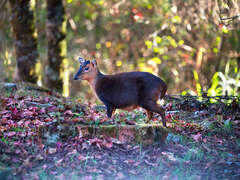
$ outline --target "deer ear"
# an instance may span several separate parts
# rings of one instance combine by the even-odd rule
[[[83,64],[86,60],[83,58],[79,57],[78,60],[80,64]]]
[[[97,63],[95,59],[93,60],[92,61],[92,65],[95,67],[97,67]]]

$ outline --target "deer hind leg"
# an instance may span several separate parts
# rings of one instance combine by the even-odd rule
[[[107,108],[107,114],[108,118],[112,118],[112,116],[115,112],[116,109],[114,107],[110,106],[106,106]]]
[[[112,107],[112,118],[111,118],[114,124],[117,123],[115,121],[115,117],[114,112],[115,114],[116,108],[114,107]]]
[[[161,86],[160,95],[160,99],[161,99],[165,96],[167,89],[167,85],[165,84]]]
[[[153,116],[153,112],[149,111],[150,110],[145,109],[147,116],[148,120],[147,121],[148,124],[149,122],[152,118]]]
[[[163,125],[163,126],[167,127],[166,126],[165,110],[161,107],[160,108],[160,104],[159,106],[155,101],[147,101],[149,102],[145,102],[142,107],[148,111],[153,112],[159,113],[161,117]]]

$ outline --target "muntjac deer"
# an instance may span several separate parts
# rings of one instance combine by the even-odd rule
[[[154,75],[147,72],[127,72],[111,75],[105,75],[100,72],[98,68],[96,60],[90,61],[79,57],[80,67],[73,80],[77,80],[79,79],[83,80],[87,80],[92,88],[95,92],[99,99],[105,104],[107,111],[107,117],[111,118],[116,109],[132,110],[138,107],[141,107],[145,109],[149,120],[152,119],[153,112],[159,113],[161,117],[163,125],[166,127],[165,110],[157,104],[158,98],[162,99],[165,95],[167,88],[166,83],[158,77]]]

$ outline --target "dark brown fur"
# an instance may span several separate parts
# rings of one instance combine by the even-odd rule
[[[112,75],[104,75],[96,69],[96,74],[94,78],[90,80],[86,78],[92,85],[98,97],[105,105],[107,109],[107,114],[110,119],[116,108],[117,109],[124,109],[131,110],[137,107],[141,107],[145,109],[147,113],[148,118],[151,119],[153,114],[152,111],[160,114],[162,119],[163,125],[166,126],[165,112],[164,109],[157,104],[157,100],[163,98],[167,90],[167,86],[163,80],[156,76],[152,74],[145,72],[128,72]],[[89,67],[91,68],[91,64],[94,69],[95,64],[90,63]],[[94,81],[94,84],[89,81]]]

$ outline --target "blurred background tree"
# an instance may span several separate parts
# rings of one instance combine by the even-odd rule
[[[51,89],[55,89],[61,92],[66,96],[68,96],[68,94],[64,85],[66,84],[68,74],[65,74],[67,67],[66,51],[67,51],[65,36],[66,36],[66,22],[64,6],[62,0],[47,0],[47,12],[46,35],[48,44],[48,48],[47,65],[45,69],[45,72],[46,86]]]
[[[34,4],[30,4],[30,0],[9,0],[11,9],[11,13],[12,33],[14,41],[16,58],[17,63],[15,75],[15,79],[18,80],[35,83],[37,82],[37,78],[36,67],[38,55],[37,46],[37,38],[35,32],[34,16],[33,14]]]
[[[104,73],[112,73],[137,70],[151,72],[163,78],[169,86],[168,93],[201,95],[204,91],[210,95],[217,95],[222,94],[239,95],[239,71],[240,63],[239,59],[240,49],[239,41],[240,37],[240,11],[239,13],[240,0],[219,0],[215,1],[195,0],[187,0],[183,1],[171,0],[86,0],[79,1],[77,0],[67,0],[63,3],[66,14],[66,43],[63,47],[64,56],[57,56],[59,66],[63,61],[59,59],[66,59],[66,63],[64,67],[68,67],[66,71],[62,74],[65,84],[65,88],[70,87],[70,95],[74,96],[78,95],[86,99],[92,99],[92,94],[84,82],[73,82],[72,77],[77,70],[78,66],[77,58],[81,56],[89,59],[96,58],[100,66]],[[4,43],[0,55],[2,66],[6,80],[11,81],[14,70],[14,66],[16,63],[13,48],[12,30],[8,24],[11,18],[11,14],[9,4],[5,2],[5,5],[0,7],[6,15],[0,18],[2,26],[1,25],[0,36]],[[55,56],[47,53],[49,28],[46,22],[48,10],[46,1],[42,0],[35,0],[36,4],[35,14],[38,39],[38,45],[39,57],[42,67],[49,66],[48,62]],[[51,78],[55,76],[46,73],[46,68],[39,68],[40,76],[45,77],[40,79],[39,84],[46,84],[46,79],[49,75]],[[58,30],[56,25],[56,33],[52,30],[51,35],[58,35]],[[230,91],[226,90],[225,85],[232,90]],[[54,85],[50,88],[60,88]]]

